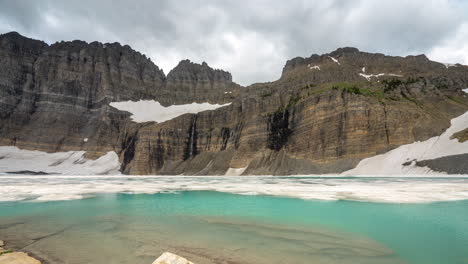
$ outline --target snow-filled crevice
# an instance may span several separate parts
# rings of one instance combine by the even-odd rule
[[[331,60],[339,65],[341,65],[339,61],[335,58],[331,56],[328,57],[331,59]]]
[[[161,105],[158,101],[150,100],[142,100],[138,101],[133,101],[113,102],[109,105],[120,110],[129,112],[133,115],[131,117],[133,121],[138,122],[148,122],[153,121],[158,123],[167,121],[177,117],[184,114],[195,114],[203,111],[212,110],[218,109],[218,108],[230,105],[232,103],[222,104],[198,103],[185,104],[179,105],[171,105],[166,107]]]

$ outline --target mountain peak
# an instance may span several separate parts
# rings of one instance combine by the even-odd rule
[[[334,51],[330,53],[329,54],[329,55],[334,56],[338,56],[344,54],[355,53],[359,53],[360,51],[359,49],[352,47],[341,47],[343,48],[339,48]]]
[[[212,81],[217,80],[229,81],[230,82],[232,81],[232,77],[230,73],[226,71],[218,69],[214,69],[210,67],[207,63],[203,61],[202,64],[195,63],[187,59],[184,60],[180,61],[178,65],[170,71],[168,75],[168,79],[177,80],[183,79],[202,80],[207,79]]]
[[[0,35],[0,46],[6,50],[15,51],[22,51],[31,53],[35,54],[40,53],[43,49],[49,47],[45,42],[26,37],[17,32],[13,31]]]

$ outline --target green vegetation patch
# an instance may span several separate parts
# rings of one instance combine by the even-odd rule
[[[384,85],[384,93],[386,93],[394,90],[401,85],[407,85],[419,82],[420,81],[424,79],[421,77],[409,77],[404,81],[394,78],[390,79],[386,79],[382,80],[382,84]]]
[[[401,80],[397,79],[385,79],[381,81],[384,86],[384,93],[386,93],[394,90],[399,86],[403,84],[403,82]]]
[[[0,252],[0,256],[4,254],[10,253],[14,253],[13,252],[12,250],[8,250]]]
[[[317,86],[318,85],[312,84],[306,84],[305,86],[301,87],[301,90],[304,90],[311,89]]]
[[[379,100],[384,98],[384,92],[376,88],[364,88],[357,86],[359,85],[343,82],[341,83],[333,84],[331,89],[335,90],[339,90],[343,92],[348,93],[378,98]]]

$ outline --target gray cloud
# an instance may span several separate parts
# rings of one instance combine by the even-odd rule
[[[462,0],[380,0],[359,0],[353,1],[339,0],[239,1],[195,0],[191,1],[151,0],[132,1],[90,0],[73,1],[45,0],[38,1],[28,0],[0,0],[0,32],[17,31],[24,35],[51,43],[62,40],[82,39],[87,41],[118,42],[129,45],[152,58],[155,63],[167,72],[183,59],[188,58],[196,62],[206,61],[212,66],[232,71],[234,80],[242,84],[274,80],[278,78],[286,60],[298,56],[308,56],[313,53],[325,53],[342,46],[354,46],[366,51],[400,55],[425,53],[437,60],[468,64],[468,4]]]

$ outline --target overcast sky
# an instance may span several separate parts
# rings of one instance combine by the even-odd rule
[[[0,0],[0,33],[16,31],[26,36],[43,40],[49,43],[58,41],[79,39],[87,41],[116,42],[127,44],[150,57],[167,74],[181,60],[186,58],[199,63],[206,61],[210,66],[227,70],[232,73],[234,81],[244,85],[259,82],[277,80],[287,59],[299,56],[307,56],[329,52],[344,46],[354,46],[364,51],[377,52],[393,55],[426,54],[433,60],[445,62],[468,64],[468,0],[288,0],[242,1],[196,0],[192,1],[158,0],[119,1],[99,0],[64,1],[60,0]]]

